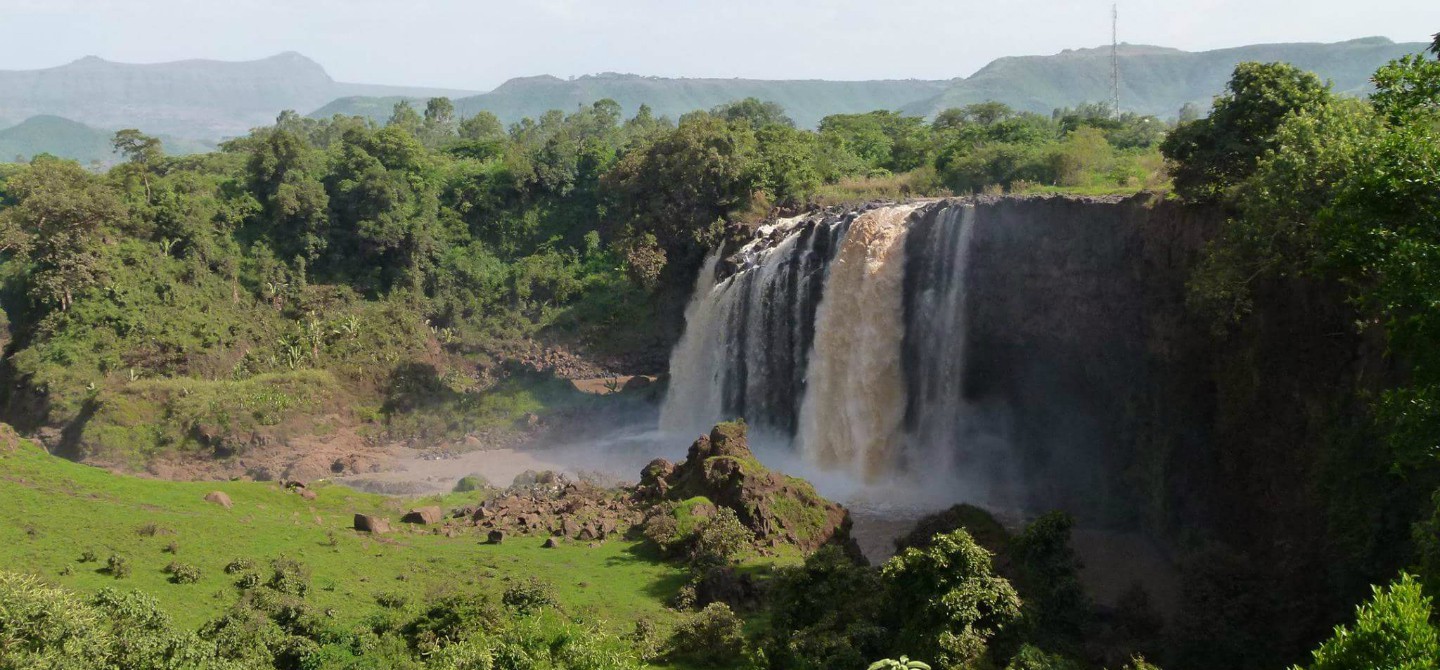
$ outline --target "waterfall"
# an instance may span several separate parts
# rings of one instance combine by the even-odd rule
[[[816,313],[814,343],[810,355],[810,375],[801,409],[798,442],[801,453],[808,459],[823,466],[838,466],[867,478],[883,474],[901,445],[906,385],[901,364],[901,347],[905,331],[903,309],[906,221],[915,206],[900,206],[868,211],[853,222],[831,267],[825,295]]]
[[[825,274],[836,240],[844,235],[852,216],[827,220],[783,220],[765,228],[731,259],[737,266],[731,275],[719,279],[723,254],[717,250],[706,259],[685,314],[686,330],[670,356],[671,383],[661,410],[660,428],[663,432],[684,435],[705,432],[717,421],[743,417],[758,429],[789,435],[794,430],[799,399],[804,394],[806,363],[814,331],[814,314],[819,302]]]
[[[976,492],[1008,479],[1012,468],[1003,409],[967,401],[967,271],[976,218],[973,204],[942,203],[934,205],[893,205],[845,214],[783,220],[760,231],[754,240],[727,259],[718,250],[706,259],[687,310],[685,334],[672,352],[670,387],[660,414],[662,432],[694,435],[722,420],[744,417],[754,429],[780,438],[813,465],[872,483],[891,475],[974,479]]]

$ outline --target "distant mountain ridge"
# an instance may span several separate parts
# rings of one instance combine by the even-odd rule
[[[546,75],[512,78],[490,92],[454,100],[457,111],[465,116],[488,110],[507,123],[537,117],[552,109],[568,112],[601,99],[611,98],[620,104],[625,115],[633,115],[643,103],[650,106],[655,115],[676,118],[685,113],[751,97],[779,103],[800,127],[814,127],[825,115],[899,108],[941,94],[951,82],[914,79],[854,81],[725,79],[711,78],[671,78],[615,73],[605,73],[568,79]],[[397,96],[382,98],[356,96],[336,100],[309,114],[322,119],[334,114],[366,116],[381,121],[389,117],[394,104],[407,98],[414,104],[424,104],[422,99]]]
[[[1336,92],[1357,95],[1368,93],[1372,73],[1387,61],[1426,49],[1427,43],[1396,43],[1381,36],[1332,43],[1294,43],[1253,45],[1197,52],[1145,45],[1121,45],[1118,50],[1121,109],[1166,118],[1175,116],[1182,105],[1192,102],[1207,110],[1212,97],[1221,92],[1238,62],[1287,62],[1332,81]],[[991,62],[973,75],[957,81],[937,96],[901,107],[906,113],[929,116],[947,108],[995,99],[1021,110],[1043,113],[1082,102],[1110,100],[1111,51],[1108,47],[1071,50],[1048,56],[1004,57]]]
[[[112,143],[114,131],[98,129],[72,120],[50,115],[36,115],[10,128],[0,129],[0,163],[17,158],[27,160],[38,154],[47,153],[87,164],[97,162],[103,165],[113,165],[122,159],[114,153]],[[212,143],[160,135],[167,154],[176,155],[207,152],[215,148]]]
[[[462,116],[488,110],[507,123],[558,109],[567,112],[607,97],[618,101],[627,117],[647,103],[656,114],[672,117],[748,97],[777,102],[801,127],[814,127],[825,115],[887,109],[929,117],[943,109],[992,99],[1035,113],[1110,98],[1110,48],[1104,47],[1040,56],[1004,57],[991,62],[971,76],[944,81],[920,80],[841,81],[671,78],[609,73],[562,79],[548,75],[514,78],[486,94],[433,88],[337,83],[318,63],[292,51],[250,62],[191,60],[153,64],[123,64],[90,57],[49,69],[0,72],[0,130],[0,161],[44,151],[71,158],[107,161],[96,138],[125,127],[167,137],[176,153],[199,150],[212,143],[272,123],[280,111],[290,109],[322,118],[336,113],[385,120],[398,100],[410,100],[422,108],[427,97],[450,96]],[[1122,109],[1170,118],[1188,101],[1204,107],[1222,89],[1236,63],[1249,60],[1290,62],[1333,81],[1338,92],[1364,94],[1372,72],[1388,60],[1425,49],[1426,43],[1399,43],[1375,37],[1332,43],[1263,44],[1197,52],[1154,46],[1122,45],[1119,50]]]
[[[281,109],[311,110],[339,97],[360,95],[463,96],[473,92],[417,87],[396,87],[335,82],[319,64],[297,53],[287,52],[264,59],[238,62],[191,60],[153,64],[122,64],[91,56],[61,66],[37,70],[0,71],[0,128],[40,115],[58,116],[102,129],[138,128],[146,132],[212,141],[245,133],[253,127],[271,124]]]
[[[814,127],[824,115],[881,109],[900,110],[913,115],[932,116],[943,109],[994,99],[1021,110],[1048,114],[1054,109],[1110,99],[1110,46],[1067,50],[1057,54],[999,58],[970,76],[946,81],[912,80],[841,81],[666,78],[607,73],[566,80],[546,75],[511,79],[491,92],[454,100],[457,110],[466,116],[486,109],[508,123],[557,109],[567,112],[605,97],[618,101],[628,116],[647,103],[657,114],[671,117],[747,97],[776,102],[802,127]],[[1195,52],[1150,45],[1121,45],[1118,50],[1122,109],[1170,119],[1188,101],[1207,109],[1211,98],[1222,90],[1236,64],[1246,61],[1286,61],[1334,81],[1337,92],[1362,94],[1368,90],[1370,74],[1388,60],[1425,49],[1426,43],[1396,43],[1381,36],[1332,43],[1291,43],[1254,45]],[[383,121],[404,96],[376,97],[355,96],[336,100],[310,114],[322,118],[333,114],[360,115]]]

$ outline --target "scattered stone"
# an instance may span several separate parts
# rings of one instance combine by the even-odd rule
[[[212,491],[205,496],[204,500],[221,506],[226,509],[230,509],[232,506],[232,502],[230,498],[226,493],[219,491]]]
[[[542,548],[555,548],[560,546],[555,537],[551,537],[546,539],[546,540],[542,546]]]
[[[401,518],[402,522],[415,524],[430,525],[436,524],[443,520],[444,515],[442,509],[437,506],[428,506],[411,510]]]
[[[307,488],[300,491],[299,494],[301,498],[310,501],[316,500],[319,495],[312,490]]]
[[[488,534],[488,544],[501,544],[504,540],[506,535],[504,531],[496,529],[498,530],[491,530]]]
[[[372,515],[356,514],[354,517],[354,526],[355,530],[369,532],[373,534],[382,534],[390,532],[388,520],[382,517]]]

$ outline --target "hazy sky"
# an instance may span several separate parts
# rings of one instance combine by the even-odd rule
[[[608,71],[674,76],[858,79],[881,78],[945,78],[968,75],[994,57],[1045,53],[1109,43],[1110,0],[541,0],[497,2],[489,0],[0,0],[0,70],[51,67],[91,54],[123,62],[153,62],[188,58],[253,59],[292,49],[315,59],[341,81],[442,86],[484,91],[513,76],[544,74],[566,76]],[[1440,0],[1130,0],[1120,2],[1120,40],[1197,50],[1277,41],[1332,41],[1379,34],[1400,41],[1425,41],[1440,28]]]

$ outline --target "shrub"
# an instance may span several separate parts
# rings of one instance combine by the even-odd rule
[[[679,529],[678,522],[672,513],[666,507],[657,507],[641,528],[643,536],[652,543],[663,553],[668,554],[676,543]]]
[[[272,575],[266,586],[280,593],[299,597],[303,597],[308,593],[310,586],[310,571],[308,567],[297,560],[282,556],[272,561]]]
[[[170,575],[170,582],[177,584],[191,584],[199,581],[201,577],[201,572],[197,567],[179,562],[172,562],[165,567],[164,572]]]
[[[1431,599],[1423,594],[1421,585],[1409,574],[1402,574],[1400,578],[1385,588],[1373,587],[1372,599],[1356,608],[1356,622],[1351,627],[1337,626],[1333,637],[1322,644],[1313,654],[1314,661],[1308,670],[1361,670],[1375,668],[1392,668],[1408,670],[1433,670],[1440,667],[1440,632],[1429,622],[1432,616]]]
[[[678,625],[671,639],[671,657],[698,664],[715,666],[730,664],[743,657],[746,645],[741,621],[725,603],[712,603],[700,611],[688,617]]]
[[[453,490],[458,493],[465,492],[481,491],[490,488],[490,485],[484,476],[477,474],[471,474],[460,479],[456,484]]]
[[[131,568],[127,559],[118,555],[112,555],[107,559],[105,572],[117,579],[127,578],[131,573]]]
[[[136,529],[137,534],[144,537],[151,537],[171,535],[175,534],[174,530],[162,525],[152,522],[138,526]]]
[[[754,541],[754,533],[741,522],[735,512],[727,507],[719,507],[713,515],[701,525],[691,548],[692,563],[701,566],[729,564]]]
[[[398,592],[383,592],[376,594],[375,599],[378,604],[388,609],[402,609],[408,604],[409,600],[408,595]]]
[[[764,642],[765,653],[773,668],[861,668],[871,659],[891,651],[890,632],[880,624],[886,590],[877,570],[858,564],[838,547],[828,544],[807,557],[803,565],[781,568],[771,581],[768,591],[770,623]]]
[[[235,558],[224,567],[224,572],[228,574],[234,574],[254,569],[255,565],[254,561],[248,558]]]
[[[95,551],[86,549],[88,550],[83,551],[78,561],[82,563],[89,563],[99,561]]]
[[[990,553],[978,545],[967,532],[960,530],[935,536],[928,547],[909,549],[889,560],[881,570],[890,592],[889,619],[899,625],[899,641],[905,648],[914,650],[924,657],[935,659],[943,666],[964,666],[976,663],[986,656],[992,639],[1018,622],[1020,615],[1020,599],[1011,585],[993,573]]]
[[[506,589],[502,598],[503,604],[523,616],[537,613],[547,607],[558,607],[558,601],[553,587],[546,583],[532,577],[518,584],[513,585]]]

